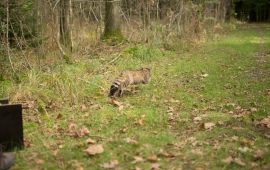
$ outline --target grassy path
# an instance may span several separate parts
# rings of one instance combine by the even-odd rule
[[[18,160],[14,169],[102,169],[103,164],[112,160],[118,160],[117,169],[163,169],[270,169],[270,133],[268,129],[259,125],[259,121],[270,114],[270,97],[266,90],[270,88],[270,25],[244,25],[227,35],[184,53],[178,54],[156,50],[146,50],[142,47],[134,47],[123,50],[125,54],[134,54],[119,58],[113,65],[105,66],[101,57],[83,60],[71,65],[57,65],[42,72],[34,70],[27,75],[21,84],[10,90],[10,95],[15,99],[34,101],[35,106],[24,113],[25,135],[29,145],[24,151],[18,151]],[[150,84],[134,89],[119,100],[122,109],[109,104],[106,95],[112,75],[116,74],[118,70],[135,66],[152,66],[152,80]],[[85,142],[89,138],[103,145],[104,153],[89,157],[84,151],[89,145]],[[152,53],[154,59],[141,57],[140,51]],[[87,132],[83,127],[89,129],[89,135]],[[101,67],[107,68],[104,70],[97,69]]]

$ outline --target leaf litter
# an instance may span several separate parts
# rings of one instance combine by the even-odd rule
[[[92,144],[94,145],[90,145],[85,151],[89,156],[92,156],[103,153],[104,151],[103,145],[99,144]]]

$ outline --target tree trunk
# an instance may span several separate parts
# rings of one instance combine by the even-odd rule
[[[60,26],[60,43],[62,46],[65,53],[70,53],[72,50],[71,32],[70,27],[70,0],[60,0],[59,16]]]
[[[122,40],[123,38],[121,31],[121,24],[120,7],[120,1],[113,1],[109,0],[105,2],[105,28],[103,36],[104,39],[111,39],[117,41]]]
[[[232,16],[233,8],[233,4],[232,0],[227,0],[226,6],[225,21],[230,21],[230,20]]]

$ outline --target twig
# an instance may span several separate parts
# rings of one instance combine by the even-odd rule
[[[114,62],[118,59],[120,58],[121,54],[120,52],[116,57],[105,65],[106,66]]]
[[[9,60],[12,70],[16,76],[16,72],[13,66],[13,65],[10,54],[9,38],[9,0],[7,0],[6,14],[7,14],[6,18],[7,22],[6,35],[7,50],[7,53]]]

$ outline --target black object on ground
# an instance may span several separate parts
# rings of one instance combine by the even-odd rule
[[[22,105],[20,104],[6,104],[8,103],[8,99],[3,99],[5,100],[0,100],[0,145],[2,145],[3,151],[6,151],[11,150],[15,148],[22,148],[23,146],[23,129],[22,110]]]

